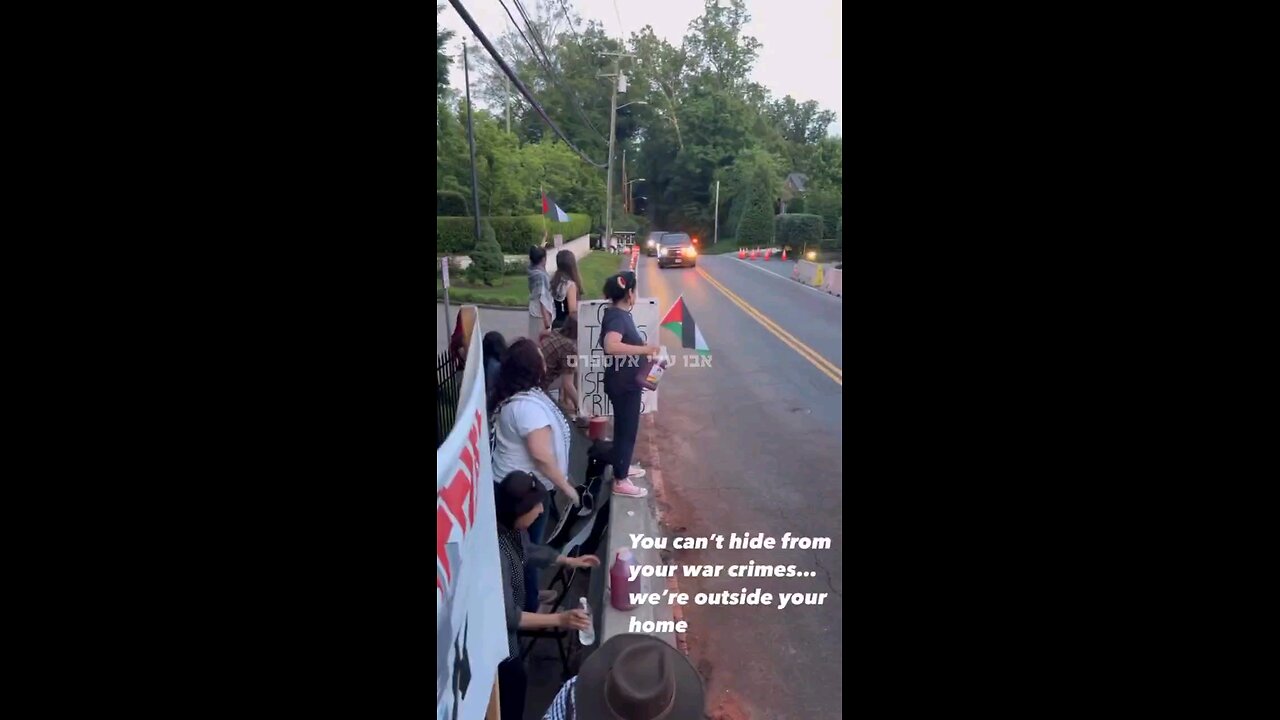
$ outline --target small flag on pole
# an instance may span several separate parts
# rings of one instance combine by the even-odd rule
[[[667,328],[681,338],[683,348],[694,349],[701,354],[705,355],[710,353],[709,347],[695,323],[681,295],[676,300],[660,322],[661,326]]]
[[[555,203],[554,199],[544,191],[542,194],[542,214],[552,221],[559,222],[568,222],[570,219],[566,213]]]

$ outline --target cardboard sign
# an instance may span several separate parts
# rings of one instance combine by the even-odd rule
[[[638,373],[643,358],[639,356],[622,357],[606,355],[601,347],[601,321],[605,309],[612,304],[607,300],[581,300],[578,307],[578,380],[580,412],[588,416],[613,416],[613,407],[604,387],[605,363],[620,361],[624,363],[623,372]],[[631,313],[644,345],[656,342],[660,328],[658,324],[659,310],[656,298],[639,298]],[[645,389],[641,391],[642,414],[657,412],[658,392]]]

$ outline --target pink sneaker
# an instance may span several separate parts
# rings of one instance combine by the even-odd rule
[[[621,481],[615,480],[613,486],[613,493],[625,497],[643,498],[647,496],[648,490],[635,486],[628,478]]]

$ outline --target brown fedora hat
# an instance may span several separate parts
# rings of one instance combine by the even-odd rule
[[[578,717],[596,720],[703,720],[705,699],[702,680],[687,658],[672,646],[650,635],[628,633],[615,636],[601,646],[585,660],[577,678],[574,699]]]

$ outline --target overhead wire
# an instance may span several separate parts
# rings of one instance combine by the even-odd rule
[[[581,38],[577,33],[571,18],[563,0],[558,0],[570,29],[574,35],[575,39],[579,44],[582,44]]]
[[[459,0],[448,0],[502,71],[516,87],[518,91],[530,104],[533,109],[561,140],[573,150],[586,162],[594,167],[601,169],[607,168],[607,164],[595,162],[573,143],[550,118],[540,104],[525,85],[496,50],[492,43],[478,26],[472,17]]]
[[[571,103],[587,126],[602,140],[607,141],[607,139],[600,130],[596,128],[583,109],[584,105],[578,97],[571,85],[561,84],[561,80],[535,28],[535,24],[530,19],[520,0],[513,0],[535,43],[542,52],[541,59],[554,84],[567,94]],[[506,10],[506,6],[503,0],[499,1]],[[538,52],[534,50],[535,58]]]

